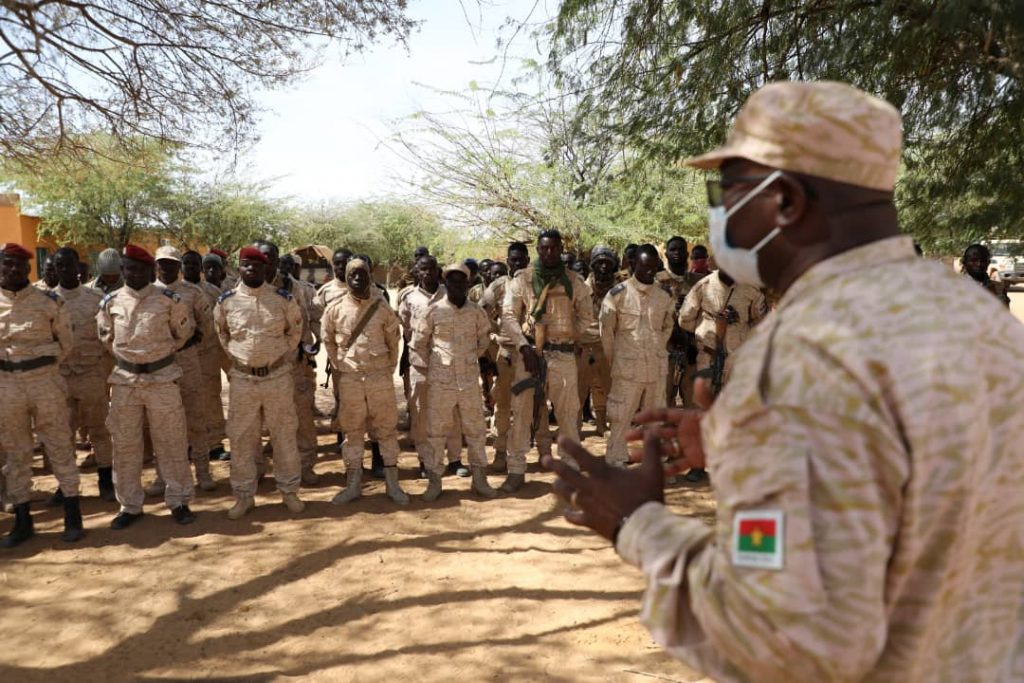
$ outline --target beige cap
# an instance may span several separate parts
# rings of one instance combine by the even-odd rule
[[[471,276],[468,266],[461,262],[457,262],[445,266],[442,271],[442,276],[454,271],[461,272],[468,278]]]
[[[181,263],[181,255],[178,249],[172,246],[160,246],[155,253],[155,260],[172,260]]]
[[[902,122],[900,114],[891,104],[844,83],[828,81],[806,82],[779,82],[767,84],[751,95],[740,110],[725,145],[711,152],[685,160],[686,165],[704,169],[716,169],[725,159],[742,158],[774,168],[801,173],[857,186],[887,191],[893,190],[898,171],[902,144]]]

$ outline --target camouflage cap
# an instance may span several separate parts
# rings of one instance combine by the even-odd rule
[[[844,83],[829,81],[771,83],[754,92],[743,105],[724,146],[703,155],[684,160],[685,165],[703,169],[716,169],[728,158],[742,158],[774,168],[801,173],[857,186],[886,191],[893,190],[899,166],[902,143],[902,122],[900,114],[891,104]]]

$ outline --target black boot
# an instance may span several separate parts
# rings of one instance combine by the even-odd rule
[[[84,535],[83,525],[78,496],[64,498],[64,524],[63,541],[70,543],[76,542],[81,539]]]
[[[380,450],[379,442],[375,441],[370,441],[371,451],[371,475],[375,478],[382,479],[385,475],[384,464]]]
[[[31,516],[28,502],[14,505],[15,521],[14,526],[9,534],[0,541],[1,546],[7,548],[12,548],[20,544],[30,538],[34,535],[34,528]]]
[[[47,499],[45,504],[49,507],[59,507],[63,505],[65,499],[62,491],[58,486],[58,489]]]
[[[110,502],[116,500],[115,491],[112,476],[112,467],[102,467],[97,468],[99,492],[100,499]]]

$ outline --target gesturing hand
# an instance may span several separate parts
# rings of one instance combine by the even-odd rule
[[[542,464],[557,475],[554,487],[556,495],[570,507],[565,512],[565,519],[574,524],[589,527],[608,540],[613,540],[622,521],[643,504],[653,501],[663,502],[664,476],[661,459],[661,438],[653,429],[645,436],[642,463],[638,468],[618,469],[607,464],[604,459],[593,456],[580,443],[561,436],[558,442],[559,448],[576,459],[581,469],[577,471],[561,460],[556,460],[549,455],[542,458]]]
[[[653,436],[659,443],[661,452],[666,459],[664,463],[664,476],[670,477],[693,468],[705,468],[705,458],[700,429],[700,422],[704,415],[703,411],[688,410],[663,407],[640,412],[632,420],[642,426],[631,429],[627,434],[627,440],[632,441],[644,439],[644,451],[632,451],[629,458],[633,462],[646,461],[647,441]]]

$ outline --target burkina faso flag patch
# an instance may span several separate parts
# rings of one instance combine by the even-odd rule
[[[734,566],[751,567],[766,569],[783,569],[784,533],[784,516],[782,510],[749,510],[737,511],[734,518],[732,540],[732,558]]]

